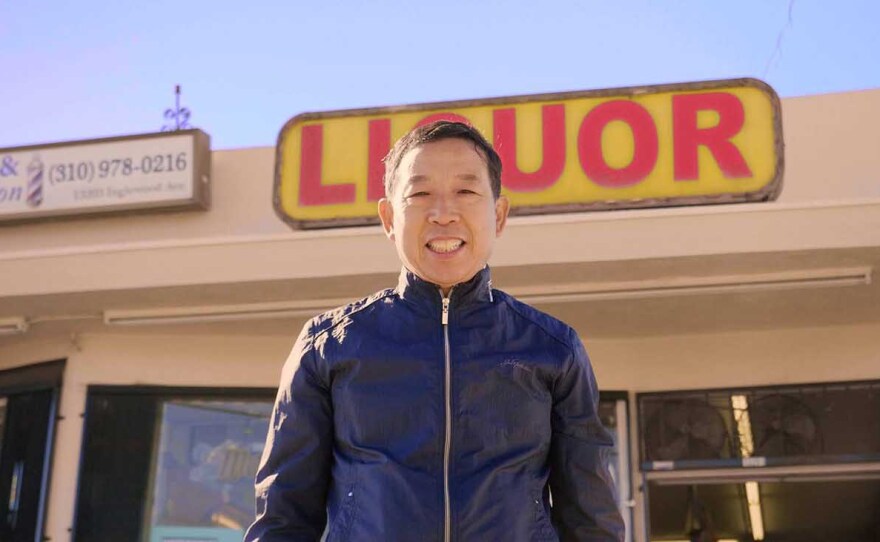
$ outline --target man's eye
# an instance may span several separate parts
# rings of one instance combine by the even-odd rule
[[[470,195],[472,194],[476,194],[476,192],[472,190],[468,189],[462,189],[458,191],[461,194],[466,194]]]
[[[428,193],[424,191],[419,191],[421,192],[416,192],[408,195],[407,198],[414,198],[423,197],[428,195]]]

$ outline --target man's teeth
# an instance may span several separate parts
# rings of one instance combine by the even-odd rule
[[[434,251],[438,252],[445,253],[451,252],[457,249],[463,244],[463,240],[436,240],[428,243],[429,248]]]

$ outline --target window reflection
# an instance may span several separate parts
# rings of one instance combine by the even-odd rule
[[[144,542],[240,542],[246,529],[253,519],[254,509],[253,481],[263,449],[272,407],[272,401],[175,400],[162,401],[159,412],[160,421],[151,464],[150,484],[146,501],[147,510]],[[618,400],[600,401],[600,418],[615,440],[614,451],[609,458],[613,477],[619,486],[625,483],[626,476],[621,478],[618,443]]]
[[[150,492],[147,502],[149,509],[148,542],[179,542],[195,540],[202,542],[239,542],[254,515],[254,499],[253,482],[265,440],[272,403],[251,401],[172,400],[162,403],[158,444],[154,451]]]
[[[755,482],[707,483],[696,485],[660,485],[652,482],[649,487],[650,507],[650,529],[652,542],[685,540],[697,534],[708,540],[762,540],[766,542],[874,542],[880,539],[880,480],[829,480]],[[755,514],[750,514],[748,488],[750,483],[760,495],[761,507],[761,527],[758,533]]]

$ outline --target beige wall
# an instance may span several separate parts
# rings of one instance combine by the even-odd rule
[[[822,201],[874,198],[880,197],[880,155],[877,151],[880,135],[875,128],[880,120],[880,90],[869,90],[860,92],[782,99],[783,128],[785,145],[785,180],[780,202]]]
[[[852,380],[880,379],[880,324],[855,326],[744,331],[719,334],[677,335],[623,340],[587,340],[587,345],[602,389],[638,392],[738,387]]]

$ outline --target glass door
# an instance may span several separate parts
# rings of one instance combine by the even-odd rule
[[[2,428],[0,446],[0,540],[11,542],[33,541],[42,525],[43,508],[49,461],[48,444],[51,440],[52,416],[55,394],[53,390],[41,390],[7,395],[0,398],[0,424]]]

